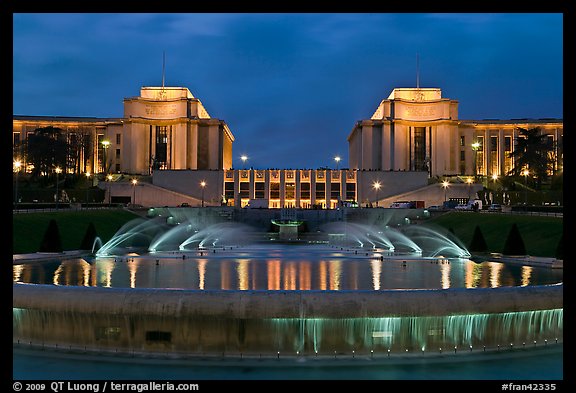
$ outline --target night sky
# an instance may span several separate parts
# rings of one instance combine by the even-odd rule
[[[356,121],[370,118],[379,104],[395,87],[416,87],[417,75],[420,87],[441,88],[443,97],[459,100],[459,119],[563,118],[563,13],[428,14],[346,13],[253,13],[179,14],[15,13],[13,17],[13,115],[123,117],[123,98],[138,96],[141,86],[161,86],[164,55],[165,59],[165,85],[187,87],[204,105],[211,116],[226,121],[236,138],[233,149],[235,167],[241,167],[240,156],[245,153],[249,157],[247,165],[256,168],[302,168],[335,167],[334,156],[341,155],[340,169],[348,165],[348,136]]]

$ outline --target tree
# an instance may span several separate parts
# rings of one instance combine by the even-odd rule
[[[488,249],[486,241],[480,228],[478,225],[476,225],[471,242],[469,247],[469,251],[480,252],[486,252]]]
[[[87,229],[81,244],[80,247],[81,250],[92,250],[93,248],[94,242],[98,236],[94,225],[92,222],[90,222]]]
[[[507,174],[521,177],[523,170],[528,169],[531,175],[536,181],[536,188],[540,189],[542,182],[548,178],[549,170],[554,168],[555,163],[554,159],[555,151],[555,146],[551,139],[546,134],[542,134],[539,127],[529,129],[519,128],[519,134],[515,141],[515,148],[509,155],[514,161],[514,166]]]
[[[515,222],[510,230],[503,249],[503,255],[527,255],[526,250],[524,242]]]
[[[38,177],[43,174],[52,173],[56,167],[62,168],[65,173],[68,146],[62,129],[51,126],[36,129],[34,133],[27,138],[27,148],[28,162],[34,166],[31,173],[33,177]]]
[[[63,250],[61,239],[58,226],[55,220],[51,219],[47,228],[44,234],[39,250],[41,252],[62,252]]]

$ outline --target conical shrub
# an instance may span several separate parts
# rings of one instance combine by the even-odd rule
[[[63,250],[62,243],[59,231],[59,227],[54,219],[51,219],[47,228],[44,234],[39,250],[41,252],[62,252]]]
[[[92,250],[94,242],[97,236],[97,233],[94,224],[90,222],[87,229],[81,244],[80,247],[81,250]]]
[[[502,253],[505,255],[525,255],[527,254],[524,242],[515,222],[510,230],[503,249]]]
[[[488,249],[486,241],[480,228],[478,225],[476,225],[471,242],[468,249],[473,252],[486,252]]]
[[[562,260],[564,259],[563,256],[563,234],[562,234],[556,249],[555,257]]]

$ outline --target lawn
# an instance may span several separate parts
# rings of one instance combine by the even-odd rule
[[[112,237],[121,226],[138,216],[128,211],[121,209],[103,210],[71,211],[28,213],[13,214],[13,254],[30,253],[37,252],[39,248],[45,232],[51,219],[55,219],[60,233],[64,250],[73,250],[79,248],[90,223],[94,225],[97,235],[104,243],[112,238]]]
[[[478,225],[485,239],[490,252],[502,252],[505,243],[512,225],[516,223],[525,245],[528,256],[555,257],[558,245],[563,235],[563,218],[547,216],[530,216],[494,213],[456,212],[450,212],[430,219],[425,225],[436,226],[452,229],[453,233],[468,247],[472,239],[475,227]]]

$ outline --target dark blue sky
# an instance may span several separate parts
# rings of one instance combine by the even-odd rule
[[[396,87],[416,87],[418,56],[420,87],[441,88],[444,97],[459,100],[459,119],[563,118],[563,17],[562,13],[427,14],[345,13],[323,14],[318,13],[114,14],[79,13],[51,14],[13,14],[13,113],[19,115],[123,117],[123,98],[138,95],[141,86],[159,86],[162,82],[163,52],[166,60],[165,85],[186,87],[201,100],[211,116],[226,121],[236,138],[233,149],[235,166],[240,166],[240,154],[249,155],[248,165],[258,168],[312,168],[334,165],[334,155],[342,156],[340,167],[347,167],[348,145],[346,139],[356,121],[371,117],[380,102]]]

